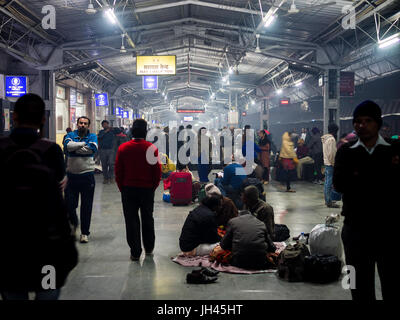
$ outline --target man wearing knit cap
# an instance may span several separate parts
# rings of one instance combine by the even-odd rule
[[[211,183],[210,183],[205,186],[205,192],[207,197],[214,196],[214,195],[218,196],[222,196],[221,192],[218,187]]]
[[[356,141],[344,144],[337,152],[334,165],[333,183],[335,190],[343,194],[343,203],[342,214],[345,218],[342,233],[342,237],[347,265],[354,267],[355,273],[355,283],[350,283],[351,292],[353,300],[375,300],[375,264],[377,264],[381,285],[383,300],[394,300],[397,287],[394,280],[397,276],[397,267],[393,260],[392,246],[387,244],[395,244],[399,218],[398,205],[398,190],[397,186],[400,179],[400,147],[398,142],[386,141],[379,134],[379,130],[382,125],[381,108],[372,101],[365,101],[356,107],[353,114],[353,125],[358,137]]]

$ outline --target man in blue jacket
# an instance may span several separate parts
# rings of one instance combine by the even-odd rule
[[[80,243],[87,243],[89,234],[95,185],[94,171],[95,169],[94,155],[97,151],[97,136],[89,131],[90,119],[83,116],[77,119],[78,129],[68,134],[64,142],[64,147],[67,151],[68,159],[66,172],[67,170],[68,183],[65,192],[65,197],[67,205],[69,217],[71,222],[76,229],[78,225],[78,218],[76,212],[78,206],[79,194],[81,195],[81,208],[80,212],[81,230]]]

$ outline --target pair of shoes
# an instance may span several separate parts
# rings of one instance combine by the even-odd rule
[[[131,254],[130,259],[133,261],[139,261],[140,260],[140,256],[136,257],[132,255]]]
[[[292,189],[288,189],[290,190],[286,190],[286,192],[295,193],[296,191]]]
[[[318,183],[320,185],[324,185],[324,181],[323,180],[319,180]]]
[[[263,184],[266,185],[270,182],[268,181],[264,181]]]
[[[80,243],[87,243],[89,242],[88,237],[88,235],[85,235],[81,234],[80,237]]]
[[[330,203],[326,205],[328,206],[326,207],[331,208],[340,208],[340,206],[334,203]]]
[[[217,276],[209,276],[205,274],[205,272],[193,270],[192,273],[188,273],[186,277],[186,279],[187,283],[194,284],[206,284],[215,282],[218,278]]]
[[[113,184],[114,182],[114,180],[113,179],[109,179],[108,182],[108,184]]]
[[[191,272],[194,273],[202,273],[207,276],[213,277],[218,275],[219,273],[219,271],[213,269],[208,267],[201,267],[201,269],[196,269]]]
[[[109,180],[108,179],[104,179],[103,182],[103,184],[108,184],[109,182]]]

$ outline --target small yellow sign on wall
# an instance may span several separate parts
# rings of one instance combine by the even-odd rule
[[[136,75],[140,76],[147,75],[176,75],[176,55],[172,56],[137,56],[137,62],[136,60],[137,67],[137,71]]]

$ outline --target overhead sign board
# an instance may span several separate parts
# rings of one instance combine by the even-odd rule
[[[231,124],[237,124],[239,123],[239,119],[238,112],[236,111],[229,111],[228,116],[228,123]]]
[[[72,88],[70,90],[70,105],[72,106],[76,106],[77,100],[77,93],[76,89]]]
[[[116,106],[115,111],[116,116],[122,116],[123,114],[123,109],[119,107],[117,107]]]
[[[158,88],[158,76],[143,76],[143,84],[142,86],[143,90],[157,90]]]
[[[193,121],[193,116],[185,116],[184,119],[184,121],[189,121],[187,122]]]
[[[17,98],[27,94],[27,77],[23,76],[6,76],[5,79],[5,85],[6,97]]]
[[[108,106],[109,105],[108,98],[108,94],[106,93],[98,93],[100,94],[95,94],[96,107]]]
[[[129,111],[123,111],[122,118],[129,119]]]
[[[136,72],[136,76],[153,75],[176,75],[176,56],[137,56],[136,67],[137,67]]]
[[[290,98],[286,98],[284,99],[280,99],[280,105],[282,106],[286,106],[290,105]]]
[[[177,113],[203,113],[206,111],[203,109],[177,109]]]
[[[340,72],[340,96],[343,97],[350,97],[354,96],[355,92],[355,73],[353,72]]]

